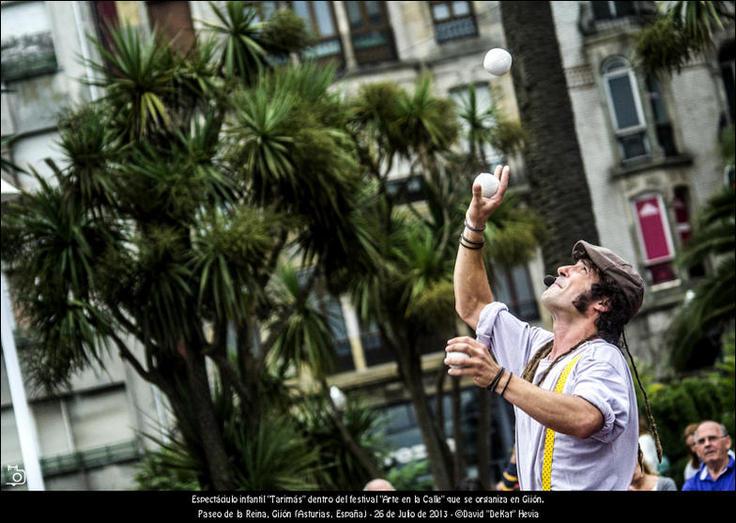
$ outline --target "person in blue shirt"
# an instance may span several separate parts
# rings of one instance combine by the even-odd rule
[[[731,491],[736,490],[735,480],[734,457],[729,454],[731,439],[724,425],[711,421],[703,421],[698,427],[695,433],[695,441],[698,453],[702,461],[700,469],[683,486],[683,491]]]

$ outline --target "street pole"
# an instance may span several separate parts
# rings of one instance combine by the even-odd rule
[[[29,490],[45,490],[44,482],[39,461],[38,440],[35,423],[27,401],[13,333],[14,320],[5,275],[1,273],[1,298],[2,320],[1,324],[2,346],[12,403],[27,483]]]

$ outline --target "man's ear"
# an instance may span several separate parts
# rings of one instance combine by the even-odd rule
[[[601,314],[609,311],[610,307],[608,298],[604,298],[597,301],[592,304],[593,310]]]

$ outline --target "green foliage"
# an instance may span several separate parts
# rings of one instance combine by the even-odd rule
[[[276,11],[268,21],[261,33],[262,38],[268,47],[275,51],[283,53],[298,52],[313,44],[315,39],[307,30],[304,20],[296,14],[293,10],[282,8]]]
[[[332,407],[324,397],[310,397],[300,404],[298,419],[309,442],[309,446],[318,449],[320,465],[318,475],[319,489],[324,490],[359,490],[372,478],[370,473],[348,449],[332,414]],[[379,419],[375,410],[366,407],[349,398],[344,412],[339,413],[346,428],[356,442],[379,462],[385,447],[378,425]]]
[[[673,345],[672,361],[675,368],[681,370],[687,368],[696,344],[714,329],[721,329],[736,316],[736,305],[732,298],[736,291],[736,271],[734,253],[736,249],[736,239],[734,235],[736,208],[736,194],[733,187],[727,187],[712,197],[699,216],[693,237],[680,258],[681,265],[685,267],[707,263],[710,256],[717,256],[715,269],[706,275],[694,290],[694,297],[683,305],[674,319],[671,328],[670,339]]]
[[[118,110],[113,113],[127,138],[131,140],[140,139],[168,127],[170,123],[170,114],[164,102],[172,92],[172,83],[175,62],[171,48],[157,44],[155,38],[142,39],[134,28],[125,26],[110,32],[112,51],[98,44],[97,48],[105,63],[88,62],[102,80],[95,84],[105,89],[105,101]]]
[[[720,30],[724,29],[724,20],[733,21],[733,2],[713,1],[678,1],[669,2],[664,12],[659,15],[651,25],[640,32],[637,38],[635,53],[646,71],[653,74],[679,72],[696,54],[712,49],[715,35]]]
[[[405,151],[426,152],[447,150],[457,140],[459,129],[454,104],[449,100],[434,96],[431,89],[431,80],[429,74],[424,74],[418,81],[413,93],[399,98],[399,107],[397,124],[398,132],[402,139]]]
[[[272,360],[280,369],[279,373],[283,375],[288,365],[294,365],[297,369],[302,365],[308,366],[317,376],[326,376],[334,366],[334,357],[332,337],[326,316],[315,299],[307,299],[306,292],[300,283],[297,271],[291,266],[281,266],[277,273],[277,279],[273,282],[276,308],[273,321],[269,326],[270,331],[277,333],[270,356]]]
[[[209,309],[214,309],[215,317],[239,322],[243,321],[251,307],[263,295],[255,276],[263,269],[264,262],[274,243],[270,231],[269,221],[276,217],[255,209],[240,207],[230,211],[216,211],[209,216],[201,228],[195,232],[192,242],[194,248],[191,258],[192,271],[199,281],[198,304],[206,303]]]
[[[195,490],[200,490],[200,486],[195,469],[187,464],[178,453],[170,448],[162,447],[154,451],[147,451],[137,466],[137,470],[134,478],[138,489],[148,491]]]
[[[235,480],[235,488],[239,490],[312,490],[317,487],[315,476],[319,466],[317,450],[310,446],[297,424],[288,416],[280,412],[273,412],[254,423],[247,423],[229,406],[219,413],[224,421],[223,436]],[[207,469],[202,459],[202,450],[185,439],[180,431],[171,431],[166,441],[148,436],[159,444],[159,450],[149,452],[142,461],[136,476],[136,481],[140,489],[152,490],[179,490],[184,489],[205,490],[209,487],[202,479],[202,471]],[[220,409],[227,402],[220,398]]]
[[[652,25],[641,31],[637,37],[635,52],[641,60],[643,66],[648,73],[654,73],[660,71],[679,71],[692,57],[693,51],[691,47],[687,45],[687,37],[681,30],[673,17],[664,16],[657,19]]]
[[[672,475],[680,482],[680,472],[684,467],[689,455],[682,434],[687,425],[707,420],[714,420],[724,424],[731,434],[736,429],[734,415],[736,408],[734,394],[736,387],[734,364],[734,332],[729,332],[723,339],[724,352],[722,360],[717,364],[716,369],[680,379],[672,379],[665,382],[656,382],[649,371],[638,364],[640,375],[647,389],[664,452],[673,464],[673,470],[678,473]],[[637,388],[637,397],[640,413],[644,415],[644,402]]]
[[[92,219],[75,201],[67,199],[61,187],[53,187],[40,176],[35,175],[41,189],[34,193],[22,193],[19,198],[4,205],[2,225],[3,259],[9,262],[6,269],[16,295],[16,302],[24,314],[29,330],[47,350],[30,358],[32,365],[30,371],[44,388],[52,389],[59,383],[63,384],[71,373],[99,360],[103,347],[102,340],[110,331],[110,319],[103,308],[92,299],[92,291],[95,281],[94,269],[102,251],[119,241],[119,231],[114,224]]]
[[[254,82],[254,77],[263,70],[266,62],[266,51],[263,46],[262,33],[262,24],[257,21],[257,12],[242,2],[227,1],[223,9],[213,3],[209,4],[218,20],[216,24],[204,22],[205,27],[220,37],[220,66],[224,71],[226,76],[231,78],[236,77],[250,83]]]
[[[396,467],[390,471],[387,476],[388,481],[398,490],[402,491],[406,490],[417,491],[427,491],[432,490],[432,483],[431,478],[428,474],[428,464],[427,460],[416,460],[400,467]]]

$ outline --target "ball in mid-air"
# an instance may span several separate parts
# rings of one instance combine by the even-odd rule
[[[499,181],[497,177],[490,173],[485,172],[479,174],[474,180],[473,184],[479,183],[482,188],[482,196],[485,198],[490,198],[497,192],[499,185]]]
[[[512,63],[512,58],[510,54],[507,50],[500,48],[495,48],[488,51],[484,57],[483,64],[484,69],[492,75],[497,77],[506,74],[510,70]]]

